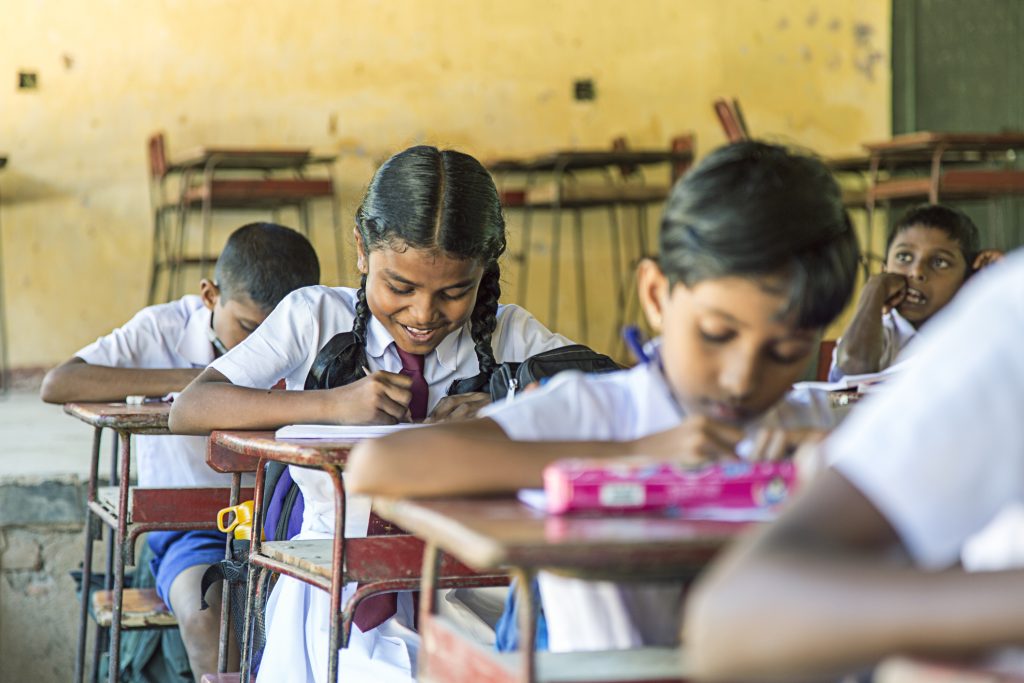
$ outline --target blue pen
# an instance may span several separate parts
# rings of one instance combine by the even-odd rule
[[[647,354],[644,348],[644,343],[642,335],[638,327],[633,325],[623,327],[623,338],[628,347],[639,363],[648,363],[652,360]]]

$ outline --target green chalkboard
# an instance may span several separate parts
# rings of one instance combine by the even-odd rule
[[[1024,130],[1024,0],[893,0],[893,132],[897,134],[921,130],[979,132],[996,132],[1006,130]],[[960,204],[978,223],[985,241],[991,246],[1006,249],[1024,244],[1024,200],[1003,200]]]

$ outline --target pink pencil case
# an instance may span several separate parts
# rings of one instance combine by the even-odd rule
[[[557,514],[578,511],[649,511],[667,508],[697,509],[702,508],[774,508],[786,500],[795,489],[797,478],[796,468],[791,461],[771,462],[731,462],[711,464],[697,469],[687,469],[673,464],[657,463],[632,464],[617,462],[573,459],[553,462],[544,470],[544,481],[548,510]]]

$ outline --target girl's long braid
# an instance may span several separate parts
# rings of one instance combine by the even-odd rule
[[[355,317],[353,324],[352,332],[358,342],[360,347],[365,350],[367,329],[371,314],[366,301],[366,292],[367,274],[362,274],[360,282],[360,286],[357,293],[357,301],[355,309]]]
[[[481,373],[488,380],[496,367],[491,341],[492,335],[496,327],[496,315],[501,291],[500,284],[500,270],[497,263],[492,263],[486,270],[480,284],[474,309],[471,316],[470,325],[471,336],[475,343],[475,349]]]
[[[367,366],[367,361],[365,352],[368,322],[371,314],[366,301],[366,276],[363,274],[357,296],[357,300],[352,331],[353,341],[342,350],[327,370],[319,388],[325,388],[341,386],[357,381],[365,375],[363,368]]]

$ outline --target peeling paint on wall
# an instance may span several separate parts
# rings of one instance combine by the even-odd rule
[[[665,147],[670,137],[692,129],[702,154],[725,140],[710,107],[715,96],[736,96],[755,134],[797,142],[826,154],[854,151],[860,141],[888,136],[890,99],[887,60],[890,0],[803,0],[687,2],[655,0],[626,5],[617,0],[509,1],[415,0],[369,3],[352,0],[307,0],[301,8],[270,0],[143,2],[38,0],[6,4],[0,35],[0,83],[26,65],[38,65],[41,88],[30,95],[3,98],[0,108],[0,153],[10,154],[9,166],[0,172],[0,206],[11,364],[18,367],[55,363],[130,317],[144,302],[151,234],[145,142],[152,131],[165,130],[171,157],[203,144],[306,146],[343,155],[337,169],[346,227],[375,165],[390,153],[418,140],[459,147],[484,158],[532,153],[575,145],[604,148],[615,136],[625,134],[632,147]],[[317,207],[314,232],[329,283],[352,282],[352,272],[334,273],[326,207]],[[573,102],[570,83],[582,74],[595,79],[597,100]],[[218,220],[215,241],[243,221],[265,214]],[[520,218],[509,216],[513,243]],[[514,282],[517,264],[508,262],[507,277]]]

